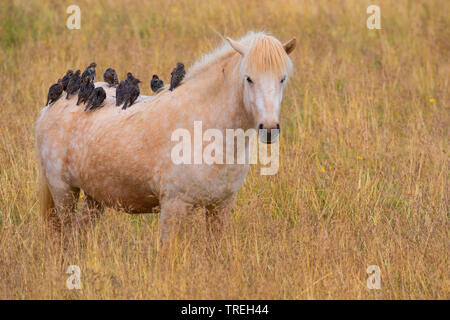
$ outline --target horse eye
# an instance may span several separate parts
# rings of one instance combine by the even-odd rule
[[[286,76],[285,76],[281,79],[281,83],[284,83],[286,79]]]
[[[248,83],[253,84],[253,80],[249,77],[246,78]]]

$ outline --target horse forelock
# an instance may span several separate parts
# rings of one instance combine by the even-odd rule
[[[292,63],[280,41],[272,36],[262,33],[256,35],[252,40],[245,55],[241,69],[243,72],[247,72],[254,75],[270,73],[279,76],[292,73]]]

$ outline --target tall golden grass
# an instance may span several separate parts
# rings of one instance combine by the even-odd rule
[[[77,1],[82,11],[81,30],[69,30],[65,27],[69,2],[13,0],[0,2],[0,299],[60,299],[177,298],[310,299],[449,299],[449,243],[448,176],[449,107],[450,5],[449,1],[290,1],[221,1]],[[154,72],[168,81],[171,68],[180,60],[188,65],[221,42],[215,32],[236,38],[251,30],[267,30],[283,41],[295,35],[299,43],[292,56],[296,71],[286,92],[282,110],[281,167],[276,176],[260,176],[258,166],[252,169],[239,196],[221,244],[210,246],[201,214],[193,216],[173,249],[164,256],[157,252],[159,215],[132,216],[109,209],[97,225],[88,232],[86,239],[64,252],[44,233],[43,222],[37,213],[38,201],[37,189],[38,171],[34,150],[33,124],[45,102],[48,87],[69,68],[84,68],[92,61],[97,61],[99,77],[107,67],[114,67],[122,79],[129,70],[143,81],[141,94],[150,94],[149,81]],[[67,290],[65,269],[71,264],[81,266],[82,290]],[[382,30],[368,30],[366,9],[371,3],[381,6]],[[366,286],[366,267],[377,264],[381,270],[381,290],[369,290]]]

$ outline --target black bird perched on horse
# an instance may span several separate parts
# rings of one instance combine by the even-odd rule
[[[157,92],[164,86],[163,80],[160,80],[158,76],[159,75],[154,74],[150,83],[150,88],[151,86],[152,91],[156,93]]]
[[[118,78],[117,74],[114,69],[110,68],[108,68],[105,72],[103,76],[105,82],[108,83],[109,87],[112,87],[119,84]]]
[[[128,72],[127,74],[127,78],[124,80],[122,80],[116,89],[116,106],[119,106],[125,102],[126,95],[128,90],[128,86],[133,82],[133,79],[137,79],[131,74],[133,73]]]
[[[139,97],[140,93],[139,85],[137,85],[141,82],[140,80],[133,77],[127,84],[126,88],[124,101],[125,103],[123,107],[121,108],[124,110],[131,106],[136,100]]]
[[[89,97],[94,90],[95,86],[91,78],[90,77],[86,77],[81,81],[80,90],[78,95],[77,106],[81,103],[85,103],[87,102]]]
[[[171,79],[170,86],[169,90],[172,91],[177,87],[178,87],[181,82],[186,74],[184,64],[180,62],[178,62],[176,67],[173,70],[171,74]]]
[[[95,71],[96,66],[97,66],[95,62],[92,62],[86,69],[83,73],[81,77],[83,80],[86,77],[90,77],[93,81],[96,77],[96,69]]]
[[[46,106],[56,101],[60,97],[63,92],[62,80],[60,79],[59,78],[57,83],[50,86],[47,99]]]
[[[68,83],[66,91],[67,93],[66,99],[69,99],[69,97],[71,94],[75,94],[79,89],[81,84],[81,79],[80,75],[81,71],[79,70],[77,70],[71,77]]]
[[[67,86],[69,82],[71,77],[73,74],[73,70],[69,69],[63,77],[62,80],[62,85],[64,92],[67,88]]]
[[[105,90],[101,87],[96,87],[93,91],[89,97],[86,107],[84,111],[91,110],[93,110],[100,107],[106,98],[106,94]]]

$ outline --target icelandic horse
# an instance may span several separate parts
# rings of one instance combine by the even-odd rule
[[[206,218],[208,228],[219,231],[230,212],[237,192],[243,184],[249,169],[249,164],[175,164],[171,159],[171,150],[174,144],[170,136],[177,128],[186,128],[192,132],[194,121],[202,121],[203,129],[214,128],[223,132],[227,129],[255,129],[280,130],[279,117],[284,88],[293,69],[293,65],[288,55],[294,50],[296,43],[295,37],[283,44],[274,37],[265,33],[250,32],[238,41],[227,38],[221,46],[194,64],[188,71],[181,85],[173,91],[165,90],[152,97],[141,96],[130,109],[123,110],[115,106],[115,90],[102,83],[96,83],[96,87],[103,86],[107,93],[104,106],[92,112],[84,112],[82,107],[76,105],[76,95],[68,100],[61,98],[52,105],[43,108],[36,123],[36,149],[41,172],[41,213],[46,221],[58,226],[64,223],[62,218],[63,212],[74,215],[81,190],[86,194],[85,202],[90,212],[97,216],[107,207],[118,208],[130,213],[150,213],[160,208],[160,239],[164,246],[171,239],[178,223],[194,208],[200,206],[205,208]],[[250,146],[246,142],[244,151],[248,154]]]

